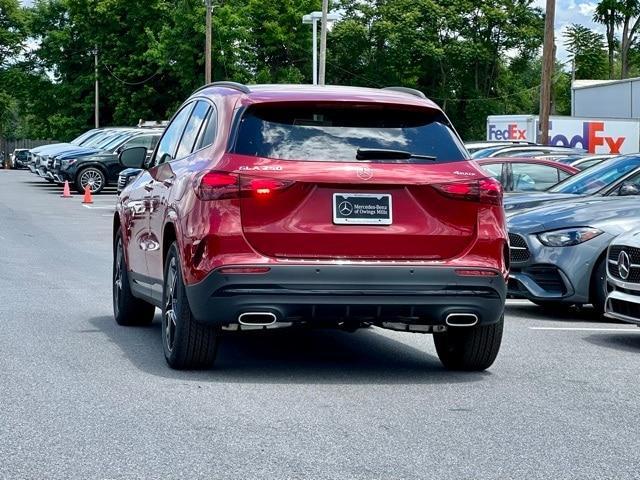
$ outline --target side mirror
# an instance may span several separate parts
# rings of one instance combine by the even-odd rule
[[[621,186],[619,192],[619,196],[631,196],[640,195],[640,189],[636,183],[630,182],[624,182]]]
[[[131,168],[142,168],[144,167],[147,155],[147,149],[144,147],[131,147],[120,152],[118,157],[120,162],[124,167]]]

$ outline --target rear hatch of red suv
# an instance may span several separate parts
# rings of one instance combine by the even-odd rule
[[[285,259],[377,260],[381,261],[446,260],[463,254],[476,241],[480,208],[500,203],[500,187],[467,159],[467,155],[457,136],[442,113],[432,108],[420,108],[398,105],[326,103],[279,103],[253,105],[244,112],[227,160],[230,168],[240,176],[242,229],[247,242],[256,251],[266,256]]]

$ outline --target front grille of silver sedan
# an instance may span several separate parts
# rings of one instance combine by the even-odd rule
[[[640,283],[640,248],[621,245],[614,245],[609,248],[608,259],[608,270],[610,275],[614,278],[622,280],[631,283]],[[625,252],[629,259],[628,272],[626,278],[623,278],[620,269],[620,260],[622,252]]]

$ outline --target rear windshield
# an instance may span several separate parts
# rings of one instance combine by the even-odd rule
[[[277,106],[261,105],[251,107],[245,112],[239,126],[235,145],[231,150],[237,154],[287,160],[354,162],[359,148],[388,150],[399,150],[416,155],[435,157],[435,163],[458,161],[466,158],[465,150],[441,113],[423,110],[412,110],[386,106],[332,105],[281,105]]]

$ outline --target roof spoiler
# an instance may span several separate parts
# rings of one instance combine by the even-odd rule
[[[386,90],[396,91],[424,99],[427,99],[426,95],[422,92],[416,89],[406,87],[398,86],[391,86],[387,87],[384,87],[381,89]]]

